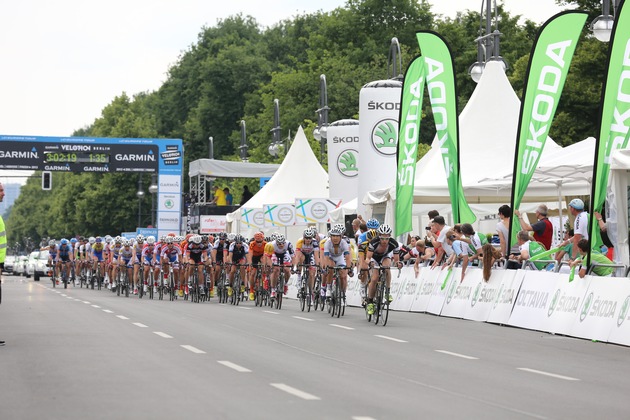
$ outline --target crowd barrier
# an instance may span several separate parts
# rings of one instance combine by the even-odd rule
[[[417,277],[412,267],[404,267],[399,271],[392,269],[391,292],[393,298],[391,309],[398,311],[422,312],[442,316],[499,324],[630,346],[630,278],[620,277],[577,276],[570,282],[568,273],[556,273],[543,271],[494,269],[488,282],[483,281],[481,268],[469,267],[461,283],[461,268],[454,268],[450,276],[447,270],[433,269],[422,267]],[[361,306],[360,283],[355,272],[355,277],[348,278],[347,303],[351,306]],[[288,297],[297,298],[297,275],[290,278]]]

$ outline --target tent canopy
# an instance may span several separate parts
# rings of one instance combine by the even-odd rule
[[[272,177],[281,165],[275,164],[255,163],[232,161],[227,161],[211,159],[199,159],[189,163],[189,177],[199,176],[200,175],[218,178],[222,177],[231,178],[257,178]]]

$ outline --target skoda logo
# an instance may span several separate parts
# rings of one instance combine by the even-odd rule
[[[479,283],[476,288],[473,294],[471,302],[471,307],[474,307],[476,304],[478,300],[479,295],[483,284]]]
[[[383,119],[376,124],[373,129],[371,135],[371,143],[375,150],[380,154],[386,156],[392,156],[396,154],[398,138],[398,122],[394,119]]]
[[[630,307],[630,296],[628,296],[625,300],[621,308],[618,318],[617,323],[618,327],[622,325],[625,320],[628,313],[628,311]]]
[[[580,322],[581,322],[587,317],[589,309],[592,304],[593,300],[593,293],[591,292],[584,301],[584,302],[580,316]]]
[[[166,199],[164,202],[165,207],[168,209],[172,209],[174,206],[174,201],[171,199]]]
[[[358,151],[354,149],[346,149],[340,153],[337,159],[337,168],[340,173],[345,177],[352,178],[358,176],[358,169],[357,165],[358,161]]]
[[[451,284],[451,286],[448,292],[447,299],[447,304],[451,304],[450,303],[456,290],[457,284],[457,282],[456,281],[452,281]]]
[[[548,317],[549,317],[553,314],[561,293],[561,291],[559,288],[555,293],[551,301],[548,311]]]
[[[502,283],[497,294],[496,298],[494,302],[493,309],[497,309],[496,308],[500,299],[501,298],[504,286]]]

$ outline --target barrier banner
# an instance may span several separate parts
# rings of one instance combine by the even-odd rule
[[[487,321],[493,308],[498,302],[502,290],[501,288],[506,277],[513,277],[515,273],[514,270],[508,270],[498,269],[492,270],[490,279],[487,283],[483,279],[483,273],[481,269],[476,269],[466,274],[467,278],[470,275],[476,283],[472,292],[471,298],[463,314],[463,318],[478,321]]]
[[[459,318],[463,318],[464,314],[473,294],[480,282],[481,276],[481,271],[477,268],[468,267],[463,281],[461,281],[461,267],[456,277],[454,272],[453,277],[450,283],[444,304],[440,315],[445,316]]]
[[[612,328],[607,341],[630,346],[630,285],[625,285],[626,293],[625,291],[625,298],[623,293],[622,295],[623,299],[621,305],[618,310],[618,314],[615,320],[614,326]]]
[[[208,234],[224,232],[226,231],[227,222],[226,220],[226,216],[216,215],[211,215],[205,216],[200,216],[200,234]]]
[[[623,278],[603,277],[593,277],[572,329],[570,335],[577,337],[606,341],[617,326],[619,315],[626,299],[630,292],[630,282]],[[575,282],[585,281],[576,276]]]
[[[423,96],[425,83],[424,76],[425,66],[423,57],[419,56],[412,61],[406,72],[403,84],[399,122],[399,139],[397,153],[396,205],[396,214],[395,237],[413,231],[412,220],[412,211],[415,175],[422,109]]]
[[[537,330],[541,330],[547,316],[547,312],[553,296],[559,285],[567,281],[563,277],[562,279],[555,273],[538,271],[522,270],[517,270],[525,273],[524,278],[511,315],[508,324],[514,326]]]
[[[241,230],[246,230],[250,229],[259,230],[265,227],[264,220],[264,213],[263,209],[258,208],[250,209],[241,207],[243,208],[240,209],[241,213],[240,224]]]
[[[393,299],[392,303],[398,299],[402,289],[402,286],[405,281],[405,279],[402,274],[402,270],[399,271],[397,268],[392,268],[390,271],[391,276],[390,289],[390,294],[392,295]],[[391,308],[391,302],[390,305]]]
[[[289,203],[285,204],[263,204],[264,214],[264,222],[266,228],[275,227],[285,227],[295,225],[295,208],[293,203]]]
[[[401,277],[402,281],[398,294],[390,305],[390,308],[394,310],[405,311],[410,311],[415,298],[419,290],[422,279],[420,275],[416,278],[413,266],[406,266],[402,268]],[[427,268],[423,268],[422,270],[427,270]],[[392,274],[396,273],[395,270]]]
[[[454,268],[451,270],[440,270],[437,268],[434,270],[439,270],[440,274],[438,280],[434,286],[429,303],[427,308],[427,312],[437,315],[440,315],[445,301],[447,297],[447,294],[452,284],[458,285],[460,280],[461,272],[461,268]]]
[[[304,225],[316,223],[330,223],[329,212],[339,207],[343,203],[338,199],[316,198],[305,198],[303,199],[296,199],[294,204],[295,210],[295,225]]]
[[[571,11],[558,14],[551,18],[542,26],[534,43],[530,57],[521,106],[514,161],[513,182],[511,198],[511,209],[518,209],[539,161],[550,129],[577,43],[587,17],[587,13]],[[518,220],[514,217],[510,243],[516,243],[516,234],[520,228]]]
[[[361,307],[361,300],[360,291],[361,283],[359,279],[357,274],[358,270],[355,269],[355,273],[353,277],[348,276],[347,280],[346,299],[347,305],[352,306]]]
[[[329,195],[332,197],[339,197],[345,204],[357,197],[358,190],[359,158],[359,120],[354,120],[347,119],[334,122],[328,126],[327,133],[327,148],[329,183]]]
[[[428,267],[421,268],[419,273],[420,285],[418,292],[415,297],[410,311],[417,312],[426,312],[435,287],[439,288],[442,284],[439,280],[440,274],[443,272],[439,269],[431,269]]]
[[[522,283],[525,274],[525,270],[504,270],[503,279],[490,313],[486,322],[501,324],[506,324],[508,323]]]
[[[541,326],[541,330],[565,335],[569,335],[580,312],[582,304],[591,283],[591,277],[588,276],[583,279],[576,278],[577,281],[569,282],[569,274],[558,275],[561,280],[557,284],[557,288],[551,297],[551,301],[548,307],[546,318]]]

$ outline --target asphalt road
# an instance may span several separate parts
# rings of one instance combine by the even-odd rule
[[[301,312],[296,301],[286,301],[280,311],[257,308],[249,302],[236,307],[211,302],[199,304],[118,297],[110,292],[76,288],[52,289],[49,278],[40,282],[3,275],[0,338],[8,343],[0,349],[0,419],[171,419],[175,418],[248,419],[555,419],[630,418],[630,348],[501,326],[423,314],[392,312],[387,327],[369,325],[361,308],[347,308],[345,317],[332,319],[326,312]]]

